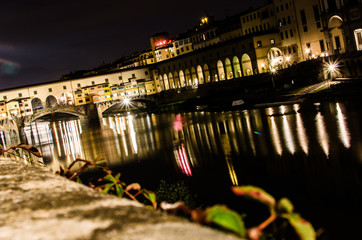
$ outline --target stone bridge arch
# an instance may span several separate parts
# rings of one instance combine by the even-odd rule
[[[26,124],[30,124],[29,123],[47,115],[50,115],[56,113],[62,113],[78,117],[82,120],[84,120],[88,118],[88,113],[86,109],[87,105],[76,106],[72,105],[65,105],[63,106],[59,106],[42,109],[37,110],[34,114],[28,117],[25,121]]]

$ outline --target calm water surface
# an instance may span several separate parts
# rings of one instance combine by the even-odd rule
[[[285,196],[291,199],[296,205],[296,210],[313,223],[316,229],[323,226],[330,239],[354,235],[354,227],[362,223],[357,217],[360,211],[362,174],[362,112],[359,104],[346,101],[296,104],[240,111],[218,112],[201,112],[116,116],[102,119],[99,125],[88,126],[77,120],[60,121],[54,122],[38,121],[27,129],[28,141],[40,148],[48,167],[54,171],[58,170],[60,165],[64,167],[77,158],[93,160],[98,157],[104,157],[111,167],[121,171],[124,179],[129,183],[137,181],[147,188],[154,189],[161,179],[175,180],[184,179],[204,204],[225,203],[248,213],[249,208],[244,201],[230,194],[230,186],[252,184],[263,188],[277,198]],[[349,233],[343,233],[348,228]]]

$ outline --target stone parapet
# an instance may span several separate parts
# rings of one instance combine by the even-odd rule
[[[151,210],[135,202],[126,199],[100,193],[92,189],[54,174],[44,167],[30,166],[16,160],[5,158],[0,158],[0,239],[22,240],[27,239],[65,240],[78,239],[116,239],[139,240],[145,239],[150,240],[176,240],[180,239],[195,240],[201,239],[214,240],[235,240],[240,238],[210,228],[189,222],[185,219],[176,217],[156,210]]]

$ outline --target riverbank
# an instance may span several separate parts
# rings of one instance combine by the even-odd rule
[[[164,101],[160,104],[147,108],[142,108],[120,109],[104,114],[106,116],[131,112],[135,114],[145,112],[151,113],[174,112],[199,111],[218,111],[241,110],[272,106],[293,104],[305,101],[314,102],[329,100],[348,99],[361,99],[362,83],[362,79],[355,79],[350,81],[346,80],[342,81],[324,81],[316,82],[312,84],[304,86],[283,85],[279,89],[271,88],[264,88],[249,90],[243,90],[242,92],[238,86],[234,89],[219,87],[205,93],[205,90],[191,89],[187,90],[186,97],[178,98],[176,97],[172,100]],[[168,95],[173,96],[181,93],[171,90],[161,97],[165,99]],[[222,86],[223,83],[218,83]]]
[[[54,174],[44,167],[26,165],[22,162],[7,158],[0,157],[0,209],[1,213],[0,220],[0,239],[11,239],[15,240],[30,239],[55,239],[59,240],[66,239],[125,239],[129,240],[150,239],[215,239],[224,239],[233,240],[239,239],[232,235],[223,233],[210,228],[191,223],[186,220],[157,211],[148,209],[141,205],[126,199],[100,193],[90,188]]]

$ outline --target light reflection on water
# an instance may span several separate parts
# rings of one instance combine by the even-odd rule
[[[247,177],[251,168],[260,167],[264,169],[265,179],[282,178],[301,183],[308,189],[306,194],[322,199],[325,194],[336,194],[342,197],[348,195],[356,200],[360,199],[361,194],[351,189],[361,188],[361,170],[362,156],[359,118],[361,113],[344,103],[327,102],[315,105],[309,104],[295,104],[259,109],[217,113],[201,112],[174,114],[152,114],[117,116],[102,119],[99,126],[85,126],[79,120],[33,123],[27,131],[29,140],[34,145],[40,145],[40,149],[46,158],[49,167],[54,171],[69,164],[76,158],[93,159],[104,157],[111,167],[126,164],[136,164],[149,161],[149,171],[157,172],[158,163],[168,167],[168,175],[196,177],[201,174],[225,181],[221,176],[229,176],[225,185],[246,184],[242,181],[248,178],[248,183],[253,183],[254,176]],[[158,173],[157,177],[162,178],[162,172]],[[277,186],[282,189],[283,185]]]

